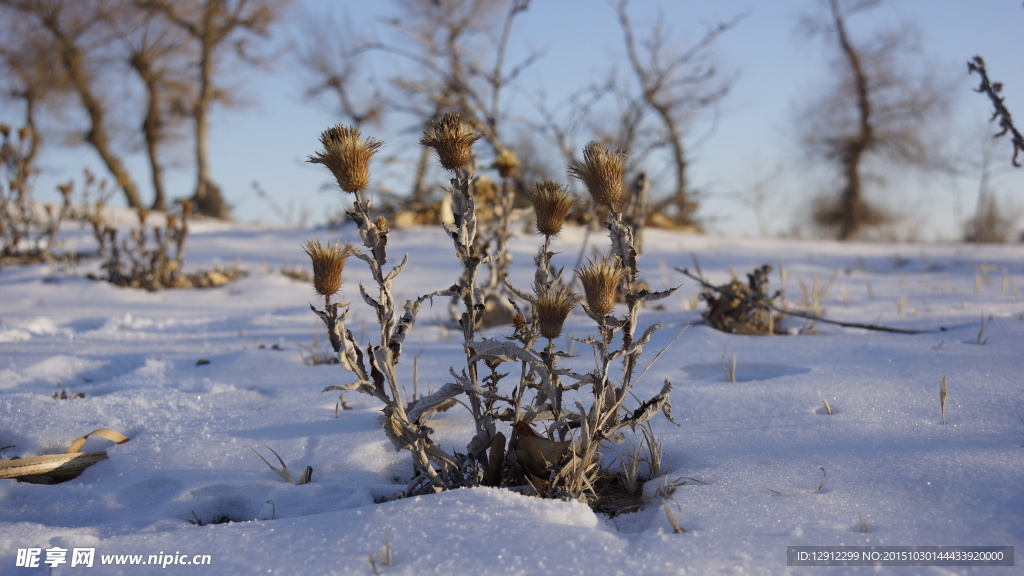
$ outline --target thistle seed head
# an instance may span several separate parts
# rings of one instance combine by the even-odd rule
[[[625,275],[625,270],[606,257],[596,262],[589,260],[587,264],[576,271],[584,290],[587,306],[592,314],[603,317],[610,313],[614,305],[617,287]]]
[[[621,199],[622,191],[622,182],[627,154],[620,151],[610,151],[603,142],[592,141],[583,148],[583,161],[574,160],[570,163],[569,174],[583,182],[595,203],[614,209]]]
[[[387,232],[390,227],[390,223],[386,217],[382,216],[379,216],[375,219],[374,224],[375,228],[380,232]]]
[[[486,175],[479,175],[475,181],[475,196],[477,204],[492,204],[498,200],[499,190],[497,184]]]
[[[546,180],[536,184],[533,189],[527,192],[527,197],[534,207],[538,232],[547,236],[557,235],[561,230],[565,220],[575,204],[575,200],[570,197],[566,188],[552,181]]]
[[[469,164],[473,157],[472,145],[484,135],[473,130],[464,124],[460,115],[456,113],[446,113],[438,120],[433,121],[431,131],[425,132],[419,143],[425,146],[434,148],[437,153],[442,167],[447,170],[454,171]]]
[[[527,327],[527,323],[525,318],[520,312],[516,312],[512,319],[512,323],[516,331],[521,331]]]
[[[346,244],[343,248],[337,243],[325,247],[316,239],[309,239],[304,245],[304,250],[311,258],[313,269],[313,287],[315,292],[327,298],[337,293],[340,289],[342,282],[341,278],[347,257],[352,253],[352,245]]]
[[[565,320],[572,309],[578,301],[578,296],[573,292],[571,287],[556,283],[548,288],[535,286],[536,298],[533,303],[540,333],[544,337],[550,339],[556,338],[561,334]]]
[[[501,178],[508,178],[512,176],[520,165],[516,153],[510,149],[503,148],[498,155],[495,160],[493,167],[497,169]]]
[[[323,132],[319,138],[324,149],[309,157],[307,162],[323,164],[330,170],[342,190],[351,193],[359,192],[367,186],[370,180],[369,163],[371,159],[383,145],[381,141],[371,138],[363,138],[360,131],[355,128],[339,124]]]

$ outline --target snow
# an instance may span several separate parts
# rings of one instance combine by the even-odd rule
[[[308,303],[318,301],[310,286],[281,275],[281,267],[306,263],[300,244],[309,237],[355,241],[354,230],[284,230],[196,223],[187,245],[187,268],[242,264],[249,276],[216,289],[151,293],[119,288],[85,278],[98,262],[0,268],[0,444],[5,458],[63,452],[73,439],[98,428],[113,428],[132,438],[126,445],[91,439],[85,450],[107,450],[109,457],[71,481],[50,487],[0,479],[0,573],[27,574],[48,570],[17,567],[18,549],[92,547],[99,554],[209,554],[212,566],[101,566],[90,573],[372,574],[371,553],[381,574],[797,574],[876,573],[878,568],[786,567],[787,545],[1000,545],[1024,551],[1024,359],[1024,246],[854,244],[722,238],[648,230],[640,269],[652,288],[683,285],[676,294],[641,313],[642,323],[665,322],[646,352],[649,358],[689,326],[638,385],[638,396],[652,396],[669,378],[677,427],[658,416],[654,425],[662,444],[667,474],[646,483],[644,509],[610,519],[577,502],[547,501],[483,487],[375,504],[402,490],[413,471],[407,453],[395,453],[374,419],[380,405],[366,397],[348,395],[354,409],[335,416],[336,396],[321,389],[348,381],[338,365],[307,366],[302,358],[329,346]],[[700,324],[699,286],[673,269],[694,266],[694,257],[709,280],[719,283],[766,263],[776,267],[770,279],[792,305],[807,304],[816,285],[826,318],[920,330],[920,335],[891,334],[818,323],[809,334],[763,337],[727,335]],[[425,304],[405,349],[399,377],[410,382],[416,356],[421,390],[438,389],[464,357],[455,332],[446,326],[448,301]],[[460,271],[448,240],[438,228],[394,230],[389,245],[394,260],[407,251],[411,262],[395,283],[402,300],[450,285]],[[342,294],[354,303],[348,325],[364,343],[374,334],[373,322],[358,296],[358,282],[369,278],[361,262],[351,260]],[[461,451],[470,436],[471,419],[454,408],[434,419],[437,440]],[[539,238],[520,235],[512,242],[514,284],[528,287]],[[1013,567],[884,568],[887,574],[1018,574]],[[313,483],[299,487],[282,482],[253,451],[276,463],[272,447],[295,474],[312,465]],[[556,264],[572,267],[586,233],[571,228],[555,241]],[[657,488],[681,481],[669,503],[687,532],[674,534]],[[578,311],[567,320],[566,335],[588,336],[592,322]],[[938,383],[944,374],[948,383],[947,424],[941,424]],[[88,236],[71,230],[65,244],[89,250]],[[576,342],[574,365],[585,369],[590,352]],[[736,354],[736,382],[730,382],[723,366]],[[381,565],[385,541],[391,542],[393,566]],[[87,569],[63,564],[53,574],[73,574]],[[54,399],[64,389],[85,398]],[[224,516],[239,522],[199,526]],[[615,450],[607,450],[606,465],[617,466]],[[487,332],[495,338],[511,332],[499,327]],[[790,318],[794,332],[807,323]],[[825,415],[822,396],[835,411]]]

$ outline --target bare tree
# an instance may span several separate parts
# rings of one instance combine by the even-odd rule
[[[830,68],[839,75],[831,87],[814,86],[797,119],[801,143],[809,157],[826,161],[838,170],[840,183],[837,197],[819,196],[815,208],[815,220],[819,225],[836,230],[839,240],[853,239],[865,228],[878,225],[890,218],[865,197],[865,189],[884,180],[873,167],[898,163],[905,166],[928,167],[937,165],[937,150],[931,143],[929,129],[939,123],[949,108],[948,90],[923,65],[911,70],[901,64],[916,51],[914,30],[908,25],[879,31],[866,40],[858,41],[851,36],[848,24],[851,17],[880,6],[883,0],[822,0],[822,15],[804,17],[803,27],[810,35],[822,37],[837,50],[835,65]]]
[[[617,145],[623,149],[629,149],[635,157],[643,157],[660,150],[668,151],[674,181],[667,196],[653,206],[660,212],[674,207],[674,221],[681,225],[696,225],[697,204],[688,180],[689,155],[686,141],[698,116],[717,107],[730,91],[734,79],[721,74],[710,52],[715,42],[739,23],[742,16],[712,26],[694,43],[680,49],[671,44],[671,35],[660,18],[646,38],[638,38],[628,12],[628,0],[620,0],[615,6],[631,70],[636,80],[637,93],[626,98],[621,110]]]
[[[505,61],[515,19],[529,8],[530,0],[393,0],[398,16],[387,22],[381,39],[366,38],[354,43],[319,24],[299,45],[300,62],[314,78],[310,88],[311,96],[328,92],[334,94],[340,112],[356,123],[379,119],[385,114],[407,116],[415,119],[414,134],[430,128],[430,121],[445,112],[454,111],[483,134],[495,155],[508,146],[502,125],[505,118],[503,92],[539,55],[535,53],[511,66]],[[367,84],[360,76],[359,66],[364,60],[388,56],[392,74],[380,80],[386,83],[370,97],[354,87]],[[411,198],[414,203],[425,201],[430,190],[426,183],[430,150],[420,147]]]
[[[254,37],[266,38],[284,3],[271,0],[136,0],[139,6],[162,16],[185,32],[196,48],[196,88],[191,105],[191,113],[194,120],[194,138],[197,179],[194,204],[198,213],[222,219],[230,219],[230,209],[211,177],[208,148],[211,110],[215,103],[230,103],[228,91],[222,87],[222,63],[232,53],[242,61],[253,65],[256,60],[250,40]]]
[[[0,78],[2,82],[3,99],[22,102],[24,109],[21,125],[28,129],[33,136],[27,140],[22,160],[30,173],[33,169],[35,160],[43,140],[38,122],[41,109],[69,93],[65,76],[40,54],[53,54],[51,38],[42,34],[25,35],[18,30],[18,21],[7,19],[0,42]]]
[[[35,124],[34,113],[38,102],[52,94],[56,85],[52,74],[61,74],[60,83],[67,86],[78,98],[88,121],[88,128],[83,139],[95,150],[122,190],[130,207],[137,208],[142,206],[137,187],[120,156],[114,150],[107,120],[108,109],[97,86],[101,77],[96,58],[111,41],[103,24],[118,7],[117,0],[0,0],[1,15],[7,19],[12,35],[5,39],[5,61],[8,67],[15,66],[23,83],[21,97],[27,104],[30,124]],[[32,48],[28,50],[17,48],[21,43]],[[43,46],[47,50],[35,51]]]

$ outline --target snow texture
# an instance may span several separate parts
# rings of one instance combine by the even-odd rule
[[[690,325],[638,384],[637,397],[651,397],[669,378],[677,427],[659,416],[652,422],[663,444],[666,475],[646,482],[644,509],[609,519],[580,503],[534,499],[498,489],[471,489],[381,503],[404,488],[413,471],[408,453],[395,453],[375,420],[380,406],[367,396],[347,395],[354,409],[335,416],[337,396],[321,389],[351,380],[337,365],[307,365],[310,348],[330,349],[308,302],[319,303],[310,286],[281,275],[282,265],[307,265],[300,245],[308,236],[355,241],[355,230],[288,231],[197,223],[188,242],[187,266],[195,269],[224,264],[244,264],[249,276],[217,289],[152,293],[120,288],[85,278],[98,262],[0,269],[0,444],[4,458],[62,452],[72,440],[97,428],[113,428],[132,438],[126,445],[91,439],[85,450],[107,450],[109,457],[67,483],[49,486],[0,480],[0,574],[34,574],[49,570],[16,567],[18,549],[94,547],[99,554],[210,554],[212,566],[54,568],[52,574],[220,573],[372,574],[371,553],[386,575],[515,574],[800,574],[877,573],[873,568],[786,568],[787,545],[1002,545],[1024,554],[1024,299],[1023,246],[902,245],[726,239],[648,230],[639,266],[652,290],[682,285],[674,295],[642,310],[641,328],[663,321],[641,365]],[[808,305],[815,285],[826,318],[922,330],[918,335],[891,334],[788,319],[794,335],[759,337],[727,335],[700,323],[699,287],[673,269],[693,266],[695,255],[707,279],[718,284],[766,263],[774,266],[771,289],[784,289],[787,305]],[[447,301],[425,302],[398,373],[408,383],[417,356],[420,393],[439,390],[465,358],[455,330],[448,326]],[[399,301],[450,286],[460,268],[441,229],[415,228],[393,232],[389,245],[396,259],[407,251],[410,263],[394,284]],[[364,344],[376,333],[357,286],[369,278],[361,261],[349,262],[342,296],[353,303],[348,325]],[[434,417],[437,440],[461,451],[472,434],[469,414],[455,408]],[[521,236],[512,240],[513,284],[529,286],[538,237]],[[280,454],[294,475],[312,465],[313,483],[299,487],[282,482],[252,450],[276,463],[268,448]],[[896,574],[1020,574],[1017,568],[914,567],[884,569]],[[569,228],[553,244],[557,266],[572,267],[585,233]],[[681,481],[670,503],[686,532],[674,534],[657,487]],[[592,335],[592,322],[577,309],[566,323],[565,337]],[[941,422],[938,386],[944,374],[948,384],[946,425]],[[586,370],[590,351],[575,342],[573,365]],[[617,469],[617,453],[640,441],[606,449],[605,466]],[[383,566],[379,559],[386,540],[392,545],[393,566]],[[87,247],[87,236],[72,234],[66,241]],[[500,338],[512,331],[498,326],[485,335]],[[53,399],[62,389],[85,398]],[[735,383],[725,373],[734,353]]]

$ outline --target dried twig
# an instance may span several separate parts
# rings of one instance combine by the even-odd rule
[[[920,334],[928,332],[921,330],[903,329],[877,325],[831,320],[812,314],[783,309],[765,302],[759,302],[757,306],[787,315],[849,328],[856,328],[883,332],[903,334]],[[744,297],[724,287],[714,286],[693,274],[687,269],[681,269],[677,267],[677,271],[697,281],[706,288],[713,290],[731,298],[743,299]]]
[[[1010,139],[1013,149],[1012,164],[1017,167],[1023,166],[1018,158],[1024,151],[1024,137],[1013,124],[1010,112],[1005,106],[1003,98],[998,95],[1002,88],[1002,82],[990,82],[983,59],[979,56],[974,56],[972,60],[968,62],[969,73],[978,73],[981,78],[979,87],[974,91],[987,94],[993,105],[994,111],[990,121],[998,120],[1001,131],[993,136],[998,137],[1010,134]]]

